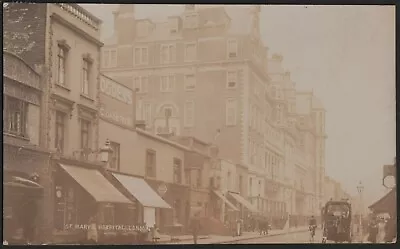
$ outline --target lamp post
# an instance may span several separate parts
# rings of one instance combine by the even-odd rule
[[[360,196],[360,206],[359,223],[359,229],[360,237],[360,241],[363,242],[362,224],[362,220],[363,206],[362,193],[364,189],[364,186],[363,186],[361,181],[360,181],[357,187],[357,190]]]

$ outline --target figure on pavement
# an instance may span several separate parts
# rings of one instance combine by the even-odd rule
[[[197,244],[198,234],[200,230],[200,222],[199,215],[197,212],[192,219],[190,223],[190,227],[192,232],[194,244]]]
[[[378,229],[377,221],[375,216],[372,216],[370,221],[368,225],[368,241],[372,243],[376,243],[377,239]]]
[[[98,242],[98,232],[96,219],[94,216],[89,219],[89,228],[87,232],[87,239],[90,245],[91,244],[97,244]]]

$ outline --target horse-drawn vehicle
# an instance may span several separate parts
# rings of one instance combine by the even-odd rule
[[[328,201],[323,209],[323,234],[322,243],[326,243],[328,240],[336,242],[334,243],[347,241],[347,242],[351,243],[352,238],[351,219],[352,216],[351,211],[351,204],[346,200],[339,201]]]

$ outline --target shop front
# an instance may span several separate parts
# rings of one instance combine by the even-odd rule
[[[10,172],[4,171],[3,190],[4,190],[3,203],[3,237],[10,245],[17,244],[25,244],[35,240],[35,232],[36,218],[39,213],[38,207],[40,201],[43,201],[43,187],[36,182],[31,178],[24,177],[16,172]]]
[[[171,208],[167,209],[165,208],[159,209],[161,208],[156,209],[156,217],[155,221],[161,232],[172,234],[183,233],[184,229],[185,229],[184,225],[189,216],[188,207],[190,199],[189,200],[190,194],[189,187],[181,184],[166,183],[158,180],[146,179],[146,181],[149,185]]]
[[[78,162],[64,162],[56,161],[54,175],[54,219],[53,238],[52,243],[85,243],[90,225],[94,222],[98,230],[99,236],[98,242],[106,244],[110,243],[114,243],[116,238],[131,233],[136,230],[140,230],[139,225],[136,219],[136,204],[126,197],[111,184],[103,174],[103,168],[98,165],[91,165],[87,164],[83,165]]]
[[[46,225],[46,217],[48,198],[48,191],[50,182],[49,177],[49,153],[34,147],[32,148],[28,145],[18,145],[18,140],[10,141],[8,136],[3,136],[3,222],[3,239],[7,241],[9,245],[30,243],[35,244],[39,244],[43,241],[45,236],[49,231]]]
[[[216,213],[214,213],[216,218],[220,218],[223,222],[228,223],[230,223],[236,221],[239,217],[239,211],[240,211],[232,202],[228,200],[227,195],[217,190],[213,190],[214,201],[217,205],[216,204],[217,208],[214,209]]]
[[[153,228],[156,224],[158,227],[160,223],[157,220],[157,212],[164,210],[164,208],[167,213],[172,207],[158,195],[143,178],[139,177],[133,176],[117,173],[111,173],[112,175],[125,190],[128,191],[132,199],[139,204],[137,208],[137,214],[136,216],[138,221],[144,224],[148,227]]]

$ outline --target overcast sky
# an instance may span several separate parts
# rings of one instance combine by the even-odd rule
[[[265,43],[272,53],[277,52],[284,56],[283,66],[289,71],[299,90],[312,90],[321,99],[327,109],[326,126],[328,138],[326,142],[326,173],[339,181],[350,194],[356,194],[356,185],[360,180],[364,183],[367,202],[372,202],[384,194],[381,182],[383,165],[392,163],[395,155],[395,8],[391,6],[262,6],[261,21],[261,32]],[[136,9],[138,18],[148,17],[154,19],[162,19],[172,14],[176,14],[182,12],[182,5],[138,5]],[[85,4],[84,7],[91,11],[97,16],[104,20],[102,38],[108,38],[112,33],[113,22],[112,11],[116,5],[91,5]]]

